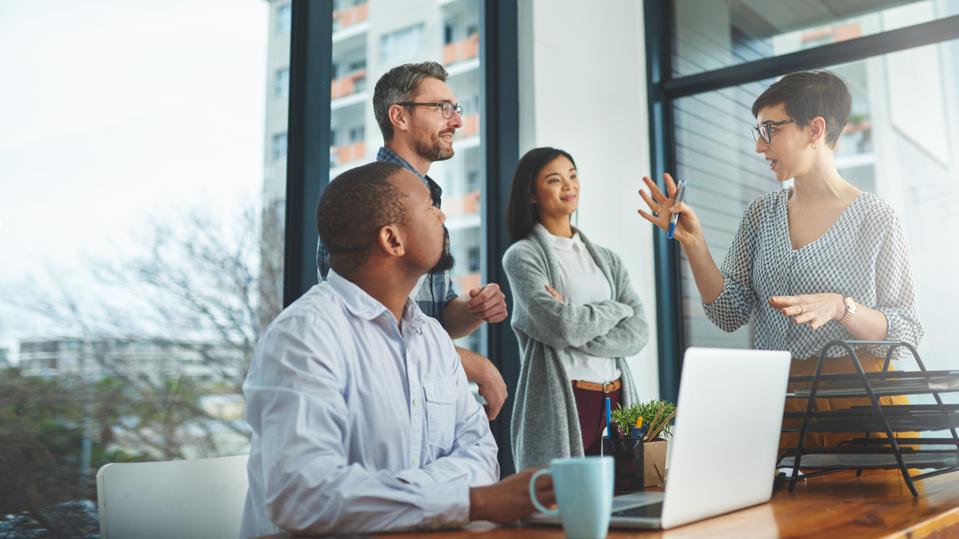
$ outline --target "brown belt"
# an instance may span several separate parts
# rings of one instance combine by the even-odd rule
[[[573,383],[574,388],[583,390],[607,393],[615,392],[621,388],[621,378],[607,384],[601,384],[578,380],[574,380]]]

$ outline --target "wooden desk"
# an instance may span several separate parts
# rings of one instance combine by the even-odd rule
[[[917,483],[920,495],[917,499],[912,496],[897,473],[881,472],[866,472],[858,480],[853,471],[830,474],[800,482],[793,493],[787,492],[785,484],[776,486],[772,502],[666,531],[633,531],[610,529],[610,538],[792,538],[842,539],[907,537],[911,539],[959,537],[959,472],[928,478]],[[472,523],[467,529],[452,531],[415,534],[435,539],[466,539],[486,537],[507,539],[537,537],[558,539],[564,537],[560,527],[499,527],[486,523]],[[411,539],[414,535],[409,533],[377,535],[382,538]]]

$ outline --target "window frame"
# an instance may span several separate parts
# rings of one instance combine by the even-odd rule
[[[308,0],[292,0],[292,25],[289,68],[290,72],[288,109],[286,206],[283,284],[283,306],[288,306],[318,281],[314,255],[318,236],[315,224],[315,205],[329,181],[330,163],[329,154],[332,116],[330,108],[332,73],[333,2],[312,2]]]
[[[316,202],[329,182],[331,129],[331,87],[334,71],[332,57],[333,1],[293,0],[289,93],[289,124],[287,132],[287,202],[283,289],[283,305],[288,306],[317,282],[315,252],[318,234],[314,223]],[[479,0],[481,33],[490,39],[480,39],[481,84],[485,94],[480,104],[483,120],[480,125],[484,151],[480,164],[487,183],[481,193],[484,216],[480,224],[486,253],[480,257],[483,282],[497,282],[509,297],[508,284],[500,262],[509,244],[505,215],[513,171],[519,159],[519,105],[517,43],[517,6],[512,0]],[[514,472],[510,440],[510,412],[519,372],[519,348],[508,322],[489,325],[485,333],[488,354],[505,378],[510,396],[498,418],[490,424],[500,449],[499,458],[502,473],[507,474]]]
[[[848,63],[907,49],[959,39],[959,15],[949,16],[927,22],[816,47],[685,76],[674,77],[672,73],[672,29],[676,23],[675,1],[645,0],[644,5],[650,148],[650,166],[659,187],[663,189],[662,173],[676,169],[674,103],[677,99],[780,76],[792,72],[824,68],[832,65]],[[654,242],[660,398],[675,401],[678,394],[683,352],[688,346],[684,332],[682,293],[679,275],[679,250],[675,243],[665,239],[664,235],[653,230]]]

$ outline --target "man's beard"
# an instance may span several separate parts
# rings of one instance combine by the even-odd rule
[[[450,159],[455,153],[451,144],[448,149],[444,148],[438,136],[435,140],[427,142],[416,141],[415,146],[416,153],[420,156],[432,162],[442,161]]]
[[[441,255],[439,259],[432,269],[429,270],[429,273],[436,273],[451,270],[454,266],[455,260],[450,251],[450,246],[449,233],[448,229],[444,225],[444,247]]]

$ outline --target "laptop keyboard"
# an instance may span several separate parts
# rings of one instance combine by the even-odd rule
[[[650,504],[617,511],[612,513],[612,517],[627,517],[650,518],[657,518],[661,516],[663,503],[660,502]]]

